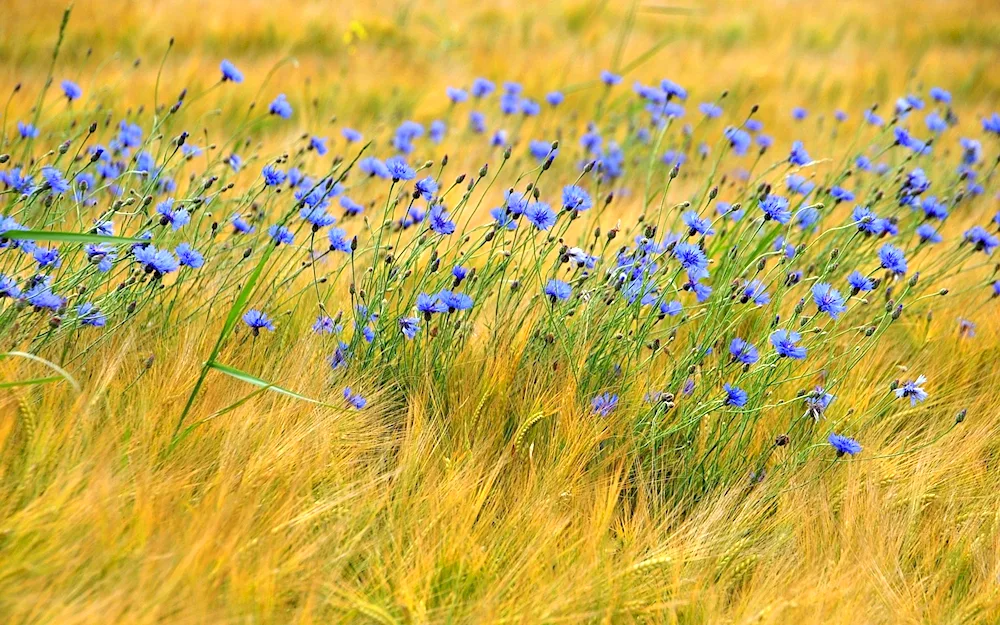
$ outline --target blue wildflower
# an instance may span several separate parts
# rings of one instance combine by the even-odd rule
[[[977,225],[966,231],[963,235],[964,241],[972,243],[977,251],[982,251],[987,255],[991,255],[993,251],[1000,243],[1000,239],[992,235],[982,227]]]
[[[803,166],[809,163],[811,160],[801,141],[795,141],[792,145],[788,160],[793,166]]]
[[[794,331],[780,329],[772,333],[770,337],[771,342],[780,357],[786,357],[794,359],[804,359],[807,354],[806,348],[797,344],[801,339],[801,335]]]
[[[592,412],[597,415],[602,417],[606,417],[618,407],[619,399],[617,395],[605,392],[594,397],[591,402]]]
[[[276,115],[284,119],[290,119],[293,113],[292,107],[288,101],[286,95],[281,92],[271,103],[269,107],[269,114]]]
[[[171,197],[157,203],[156,211],[160,216],[160,225],[170,225],[174,231],[179,229],[190,222],[190,213],[186,210],[174,208],[174,201]]]
[[[709,276],[707,269],[708,263],[708,259],[703,250],[697,245],[686,243],[678,243],[674,248],[673,254],[680,262],[682,268],[687,271],[689,277],[695,280]]]
[[[730,353],[734,361],[739,362],[745,365],[751,365],[756,363],[759,359],[759,353],[755,346],[741,338],[736,337],[732,340],[729,347]]]
[[[748,400],[748,393],[744,390],[725,382],[724,389],[726,396],[725,404],[736,407],[744,407]]]
[[[878,253],[881,267],[899,275],[904,275],[907,271],[907,264],[904,253],[901,249],[890,244],[886,243],[879,249]]]
[[[547,230],[554,226],[557,218],[556,214],[547,203],[536,201],[529,204],[524,213],[525,218],[535,226],[539,230]]]
[[[473,305],[473,299],[466,294],[454,292],[446,289],[440,291],[437,296],[440,301],[447,309],[449,313],[471,309]]]
[[[403,335],[410,340],[414,339],[417,334],[420,330],[420,326],[419,319],[414,317],[404,317],[399,319],[398,324]]]
[[[448,212],[443,205],[438,204],[431,207],[429,214],[429,226],[432,231],[442,235],[449,235],[455,232],[456,228],[456,224],[451,220]]]
[[[412,180],[416,176],[415,172],[402,157],[397,156],[386,159],[384,164],[389,176],[395,182]]]
[[[569,284],[560,280],[554,279],[550,279],[546,284],[544,288],[544,293],[550,298],[553,303],[557,300],[565,300],[570,297],[572,290]]]
[[[698,215],[697,211],[691,210],[683,213],[682,218],[683,222],[688,226],[691,235],[698,234],[706,236],[710,236],[716,232],[711,227],[711,221],[707,218],[703,218]]]
[[[17,123],[18,133],[22,139],[31,139],[39,137],[39,130],[33,124],[19,121]]]
[[[61,87],[64,94],[68,101],[71,102],[81,97],[82,93],[82,90],[78,84],[65,78],[61,83]]]
[[[773,194],[768,194],[760,203],[760,207],[764,214],[765,221],[772,219],[783,225],[788,223],[791,217],[791,212],[789,209],[789,201],[785,197]]]
[[[851,438],[832,433],[828,436],[828,442],[836,450],[838,458],[847,454],[852,456],[862,451],[862,447],[858,442]]]
[[[180,265],[189,267],[193,269],[200,268],[204,263],[204,258],[202,254],[191,247],[188,243],[185,242],[180,244],[175,248],[175,252],[179,260]]]
[[[236,83],[241,83],[243,80],[243,75],[236,67],[233,63],[228,60],[223,60],[220,64],[220,70],[222,74],[222,82],[230,81]]]
[[[147,246],[136,247],[133,251],[136,261],[143,266],[146,273],[153,273],[158,277],[176,271],[179,267],[179,261],[167,250],[159,250],[149,243]]]
[[[101,311],[92,303],[87,302],[77,306],[77,317],[82,325],[94,327],[105,327],[107,320],[106,315]]]
[[[766,288],[762,281],[755,279],[753,280],[744,282],[741,300],[742,303],[747,303],[751,301],[758,307],[764,306],[770,302],[770,295],[767,293]]]
[[[943,239],[941,234],[929,223],[924,223],[917,227],[916,232],[922,244],[923,243],[929,243],[933,244],[941,242]]]
[[[352,391],[350,387],[345,387],[343,390],[343,396],[350,406],[357,410],[360,410],[366,407],[368,400],[359,394]]]
[[[294,235],[289,228],[275,224],[268,229],[269,236],[274,240],[276,245],[284,244],[291,245],[294,241]]]
[[[833,288],[831,284],[827,283],[818,283],[813,286],[812,291],[813,300],[820,312],[829,314],[831,318],[837,319],[840,314],[846,310],[844,300],[839,291]]]
[[[260,310],[252,309],[243,314],[242,319],[246,325],[250,328],[254,336],[258,336],[262,329],[272,331],[275,329],[273,324],[267,314]]]
[[[906,382],[894,390],[895,394],[897,398],[903,398],[910,397],[911,407],[927,399],[928,393],[920,386],[926,382],[926,377],[921,375],[915,380]]]

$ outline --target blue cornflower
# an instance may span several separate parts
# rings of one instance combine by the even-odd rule
[[[550,106],[555,107],[562,103],[564,100],[564,96],[561,92],[557,91],[553,91],[548,93],[545,97],[546,101]]]
[[[443,205],[438,204],[431,207],[429,214],[429,226],[432,231],[442,235],[449,235],[455,232],[456,228],[456,224],[450,219],[450,215]]]
[[[862,447],[858,442],[851,438],[833,433],[828,436],[828,443],[836,450],[838,458],[846,454],[853,455],[862,452]]]
[[[289,228],[275,224],[268,229],[269,236],[274,240],[276,245],[285,244],[291,245],[294,241],[294,235]]]
[[[352,240],[348,240],[346,230],[339,228],[331,228],[328,233],[328,238],[330,242],[330,249],[334,251],[338,251],[346,253],[351,253]]]
[[[309,150],[315,150],[319,156],[323,156],[327,154],[328,150],[326,137],[311,136],[308,147]]]
[[[962,161],[964,165],[976,165],[982,158],[982,143],[976,140],[967,138],[960,138],[960,142],[963,152]]]
[[[476,78],[472,83],[470,91],[473,97],[477,98],[477,99],[485,97],[491,94],[495,89],[495,84],[492,82],[484,78]]]
[[[377,158],[373,157],[365,157],[359,161],[358,166],[361,171],[373,177],[377,177],[385,179],[392,177],[391,173],[385,163]]]
[[[1000,240],[996,237],[992,235],[982,227],[977,225],[966,231],[963,235],[964,241],[972,243],[977,251],[982,251],[987,255],[991,255],[994,249],[1000,244]]]
[[[444,289],[439,292],[437,296],[440,301],[447,309],[448,313],[470,309],[473,305],[473,301],[471,297],[463,293],[459,293]]]
[[[879,249],[878,254],[880,261],[880,266],[883,268],[899,275],[904,275],[907,271],[907,262],[903,251],[899,248],[890,244],[886,243]]]
[[[463,89],[450,87],[446,87],[446,92],[448,97],[451,102],[456,104],[464,102],[468,100],[468,92]]]
[[[529,98],[523,98],[520,102],[520,108],[522,114],[529,117],[538,115],[541,110],[540,104],[536,101]]]
[[[262,169],[262,173],[264,180],[266,186],[276,186],[281,185],[285,181],[287,177],[286,173],[282,171],[273,165],[267,165]]]
[[[712,119],[720,117],[723,112],[722,108],[716,104],[712,103],[703,103],[699,105],[699,109],[707,118]]]
[[[57,311],[67,303],[65,299],[52,292],[48,278],[38,281],[24,293],[24,299],[37,310],[46,309]]]
[[[311,224],[315,230],[329,226],[336,222],[336,218],[328,213],[323,205],[312,206],[312,207],[307,206],[299,210],[300,218]]]
[[[96,264],[99,272],[106,273],[111,270],[113,263],[117,256],[117,252],[111,245],[102,243],[100,244],[86,244],[84,247],[84,253],[90,263]]]
[[[908,174],[903,186],[903,192],[908,195],[920,195],[929,189],[931,183],[921,168],[916,168]]]
[[[447,127],[444,121],[440,120],[435,120],[430,123],[428,135],[431,141],[437,144],[442,142],[446,133]]]
[[[725,138],[729,141],[730,146],[737,155],[742,156],[746,154],[752,142],[750,134],[743,130],[731,126],[725,129],[724,134]]]
[[[786,178],[786,185],[791,192],[803,195],[807,195],[815,189],[815,183],[798,174],[789,174]]]
[[[746,212],[741,208],[734,208],[734,205],[728,202],[720,201],[716,203],[716,209],[718,214],[727,217],[734,222],[740,221]]]
[[[432,176],[428,176],[414,183],[414,193],[423,198],[424,200],[429,202],[437,192],[439,188],[438,184]]]
[[[360,141],[363,139],[363,134],[353,128],[345,127],[341,129],[341,133],[344,138],[348,143],[352,143]]]
[[[671,316],[671,317],[679,315],[683,310],[683,306],[680,301],[673,300],[669,302],[662,301],[659,306],[659,311],[662,316]]]
[[[959,328],[959,336],[965,338],[974,338],[976,335],[976,324],[971,320],[964,318],[958,318]]]
[[[6,275],[0,274],[0,299],[7,298],[17,299],[21,296],[22,292],[13,278]]]
[[[554,279],[550,279],[546,284],[544,288],[544,293],[550,298],[553,303],[557,300],[565,300],[570,297],[572,290],[569,284],[560,280]]]
[[[61,87],[65,96],[69,102],[71,102],[81,97],[82,93],[82,90],[78,84],[65,78],[61,83]]]
[[[336,370],[347,366],[349,357],[350,356],[348,348],[349,348],[348,344],[339,340],[338,345],[333,354],[327,360],[332,369]]]
[[[796,344],[801,340],[801,336],[798,332],[781,329],[771,334],[770,339],[773,346],[780,357],[786,357],[794,359],[804,359],[807,353],[806,348]]]
[[[47,187],[55,194],[62,194],[68,191],[71,187],[58,169],[50,166],[42,167],[41,173]]]
[[[423,315],[425,319],[429,320],[434,313],[443,313],[448,311],[447,305],[441,301],[437,295],[429,295],[425,293],[421,293],[417,295],[416,310]]]
[[[336,322],[330,316],[321,314],[317,318],[312,327],[312,331],[318,335],[322,335],[335,333],[338,329]]]
[[[804,120],[808,116],[808,112],[805,108],[801,107],[795,107],[792,112],[792,118],[798,121]]]
[[[915,380],[906,382],[894,391],[897,398],[904,398],[909,397],[911,401],[912,406],[927,399],[928,393],[920,386],[926,382],[926,377],[921,375]]]
[[[840,109],[836,109],[834,113],[834,117],[837,122],[845,122],[848,118],[848,114],[844,111]]]
[[[252,225],[242,218],[241,214],[237,213],[232,216],[231,221],[235,232],[245,234],[251,233],[256,229]]]
[[[1000,113],[995,112],[990,116],[983,118],[982,123],[983,130],[987,132],[1000,135]]]
[[[821,214],[818,208],[810,206],[801,209],[795,214],[798,227],[805,231],[809,231],[813,229],[821,218]]]
[[[932,87],[929,91],[930,96],[934,101],[945,104],[950,104],[952,101],[952,97],[951,93],[939,87]]]
[[[940,133],[947,129],[948,126],[945,120],[937,113],[932,111],[925,118],[925,123],[927,127],[931,132]]]
[[[33,124],[19,121],[17,123],[18,133],[22,139],[31,139],[39,137],[39,130]]]
[[[854,223],[856,223],[858,231],[868,235],[879,235],[883,233],[884,229],[884,221],[880,218],[866,206],[857,205],[853,210],[851,218]]]
[[[715,230],[711,228],[711,220],[707,218],[701,218],[695,210],[691,210],[685,212],[682,216],[682,220],[688,227],[691,235],[698,234],[709,236],[715,233]]]
[[[515,230],[517,227],[517,223],[511,213],[504,207],[496,207],[490,210],[490,214],[493,218],[498,226],[510,230]]]
[[[839,291],[833,288],[831,284],[827,283],[818,283],[813,286],[812,291],[813,299],[819,311],[825,313],[829,314],[831,318],[837,319],[840,314],[846,310],[843,298]]]
[[[607,417],[610,413],[616,409],[619,399],[617,395],[605,392],[593,398],[591,402],[592,412],[597,415],[603,417]]]
[[[760,134],[755,138],[756,142],[761,148],[766,149],[772,146],[774,142],[773,138],[769,135],[764,134]]]
[[[674,248],[673,254],[679,261],[683,269],[687,271],[689,277],[693,280],[698,280],[708,276],[709,272],[707,271],[708,259],[703,250],[697,245],[686,243],[678,243]]]
[[[920,206],[927,218],[932,219],[944,220],[949,214],[947,206],[944,202],[938,201],[936,197],[925,197],[920,204]]]
[[[836,203],[847,201],[853,201],[855,198],[855,194],[849,190],[839,186],[832,186],[830,192]]]
[[[756,306],[760,307],[765,305],[770,302],[770,295],[767,293],[766,288],[762,281],[756,279],[744,282],[741,300],[742,304],[752,301]]]
[[[669,98],[675,97],[680,100],[687,100],[687,91],[679,84],[669,79],[663,79],[660,84],[661,89],[666,95]]]
[[[350,387],[345,387],[343,390],[343,396],[350,406],[357,410],[363,409],[367,404],[367,400],[359,394],[352,391]]]
[[[604,84],[610,87],[618,84],[622,81],[622,77],[619,75],[611,72],[607,70],[605,70],[600,73],[601,80]]]
[[[271,103],[269,107],[269,114],[276,115],[284,119],[290,119],[293,113],[293,110],[284,93],[280,93]]]
[[[236,83],[241,83],[243,80],[243,75],[236,67],[233,63],[225,59],[220,64],[220,70],[222,74],[222,82],[230,81]]]
[[[469,126],[472,131],[478,134],[481,134],[485,132],[487,128],[485,115],[478,111],[471,111],[469,115]]]
[[[736,407],[744,407],[748,400],[748,393],[744,390],[736,386],[725,383],[724,388],[726,395],[725,404]]]
[[[814,390],[805,395],[804,399],[807,409],[807,415],[817,421],[822,417],[832,401],[836,398],[834,395],[826,392],[822,386],[817,386]]]
[[[414,317],[404,317],[399,319],[398,324],[403,335],[410,340],[414,339],[417,334],[420,330],[420,326],[419,319]]]
[[[384,164],[391,178],[395,182],[412,180],[416,175],[415,171],[411,168],[403,158],[398,156],[387,158]]]
[[[340,198],[339,202],[341,207],[344,211],[345,215],[350,216],[361,214],[364,210],[364,206],[361,204],[352,200],[347,196],[345,195]]]
[[[250,327],[254,336],[258,336],[262,328],[272,332],[275,329],[273,324],[266,313],[255,309],[252,309],[243,314],[242,319],[247,326]]]
[[[874,281],[855,270],[848,276],[847,281],[851,288],[853,293],[872,291],[875,287]]]
[[[181,209],[174,209],[174,201],[171,197],[157,203],[156,212],[161,215],[160,220],[160,225],[170,225],[174,231],[179,229],[190,222],[190,214],[187,210]]]
[[[557,218],[556,214],[547,203],[536,201],[529,204],[523,213],[526,219],[534,225],[539,230],[547,230],[554,226]]]
[[[191,247],[188,243],[185,242],[180,244],[175,248],[175,252],[179,260],[180,265],[186,266],[195,269],[200,268],[204,263],[204,258],[202,254]]]
[[[792,146],[788,160],[793,166],[803,166],[809,163],[811,160],[801,141],[794,141]]]
[[[455,280],[456,285],[461,283],[469,274],[468,268],[461,265],[457,265],[452,268],[452,274]]]
[[[61,260],[58,248],[52,248],[36,247],[32,252],[32,256],[38,264],[40,268],[50,267],[57,268],[61,265]]]
[[[158,250],[152,244],[134,248],[133,253],[137,262],[142,265],[147,273],[153,273],[159,276],[176,271],[179,267],[179,261],[167,250]]]
[[[791,212],[789,209],[789,201],[785,197],[773,194],[768,194],[760,203],[760,207],[764,214],[765,221],[772,219],[783,225],[787,224],[791,217]]]
[[[741,363],[745,365],[751,365],[756,363],[759,359],[759,353],[755,346],[743,339],[737,337],[732,340],[729,347],[729,350],[733,360]]]
[[[232,169],[235,172],[239,172],[242,167],[243,159],[239,155],[235,153],[231,153],[229,157],[225,161]]]
[[[941,242],[943,239],[942,235],[929,223],[924,223],[917,227],[916,232],[922,244],[923,243],[929,243],[933,244]]]
[[[706,301],[711,295],[713,291],[712,287],[703,284],[698,280],[689,279],[682,287],[683,290],[695,292],[697,302],[702,303]]]
[[[534,158],[540,161],[546,159],[551,153],[553,157],[558,153],[558,150],[552,150],[550,142],[535,140],[529,142],[529,151]]]
[[[562,202],[564,208],[574,210],[580,212],[590,209],[593,205],[593,201],[590,195],[582,188],[576,185],[568,185],[563,187],[562,194]]]
[[[105,327],[107,320],[106,315],[93,304],[86,302],[77,306],[77,315],[81,325],[96,327]]]

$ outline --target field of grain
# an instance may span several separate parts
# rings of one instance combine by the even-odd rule
[[[993,250],[1000,247],[1000,4],[987,1],[523,1],[383,0],[368,2],[153,0],[0,0],[0,622],[13,624],[546,623],[728,623],[989,624],[1000,620],[1000,266]]]

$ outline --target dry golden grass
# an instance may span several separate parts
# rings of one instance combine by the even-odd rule
[[[7,623],[471,623],[649,622],[654,623],[1000,623],[1000,397],[1000,323],[982,320],[975,340],[958,340],[953,330],[962,301],[941,305],[932,323],[913,322],[907,335],[926,349],[915,362],[911,345],[867,357],[865,368],[874,372],[904,362],[940,383],[919,413],[903,408],[866,435],[866,453],[849,463],[814,460],[787,485],[736,486],[679,510],[663,504],[657,485],[633,461],[626,409],[601,423],[579,412],[568,375],[564,387],[513,391],[511,368],[525,346],[514,343],[495,353],[473,343],[450,374],[447,395],[424,394],[405,403],[387,391],[363,411],[340,411],[265,392],[220,415],[247,388],[234,380],[213,375],[191,418],[203,423],[168,453],[173,428],[220,323],[153,338],[140,332],[117,335],[77,375],[83,392],[61,385],[0,390],[0,621]],[[301,93],[303,76],[311,76],[319,120],[334,115],[358,121],[440,102],[422,93],[481,74],[519,78],[531,86],[574,85],[604,68],[629,9],[628,3],[376,2],[346,7],[319,2],[77,2],[66,57],[89,73],[116,52],[145,59],[135,72],[112,62],[117,80],[100,95],[134,105],[147,99],[167,36],[177,36],[176,52],[164,73],[163,84],[192,84],[222,57],[240,54],[244,71],[261,74],[287,54],[300,65],[275,81]],[[740,92],[775,113],[774,134],[791,132],[782,122],[793,105],[812,102],[853,108],[905,90],[912,67],[924,82],[946,79],[958,98],[995,105],[999,88],[1000,5],[993,2],[774,2],[683,3],[684,15],[659,15],[643,4],[623,55],[626,63],[668,34],[672,39],[636,73]],[[46,50],[63,7],[59,3],[0,0],[0,85],[45,76]],[[329,391],[313,366],[323,356],[313,343],[289,343],[274,381],[318,398]],[[837,401],[850,404],[880,382],[861,373],[839,390]],[[0,381],[42,375],[38,364],[0,359]],[[275,355],[242,343],[225,354],[250,369]],[[771,438],[782,424],[765,413],[760,436]],[[353,19],[362,24],[367,39],[345,43]],[[969,409],[965,422],[953,425],[960,408]]]

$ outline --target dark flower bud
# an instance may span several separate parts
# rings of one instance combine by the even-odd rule
[[[967,415],[967,409],[963,407],[957,414],[955,418],[956,425],[957,424],[963,423]]]
[[[785,434],[780,434],[782,435],[777,436],[775,440],[775,445],[779,447],[785,446],[789,444],[790,440],[789,436]]]

